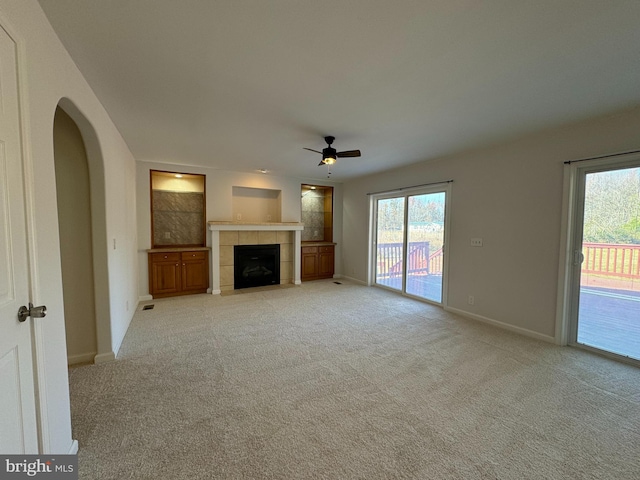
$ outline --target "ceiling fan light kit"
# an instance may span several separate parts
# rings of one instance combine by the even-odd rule
[[[322,159],[318,165],[321,166],[326,165],[329,167],[337,162],[337,158],[360,157],[361,155],[360,150],[352,150],[348,151],[338,152],[331,146],[335,139],[335,137],[331,136],[325,136],[324,139],[328,146],[321,151],[303,147],[305,149],[322,155]],[[330,170],[329,173],[330,176]]]

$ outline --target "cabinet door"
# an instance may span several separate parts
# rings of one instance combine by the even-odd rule
[[[151,295],[165,295],[179,292],[181,289],[181,274],[180,265],[178,261],[153,261],[151,264],[150,274],[151,282]]]
[[[301,280],[316,278],[318,274],[318,257],[317,253],[303,253],[301,256]]]
[[[182,289],[185,291],[200,290],[206,290],[208,287],[208,252],[184,252],[182,255]]]
[[[329,278],[333,276],[334,272],[334,253],[333,249],[322,252],[319,253],[319,261],[318,276],[321,278]]]

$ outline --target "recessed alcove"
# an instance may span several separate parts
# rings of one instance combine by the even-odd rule
[[[281,190],[232,186],[232,217],[233,221],[262,223],[276,223],[281,222],[282,213],[281,196]]]
[[[333,187],[327,186],[302,184],[301,189],[301,221],[305,225],[305,229],[302,234],[302,242],[333,242]]]
[[[186,246],[205,246],[205,175],[152,170],[150,174],[151,184],[151,202],[152,244],[154,248]]]

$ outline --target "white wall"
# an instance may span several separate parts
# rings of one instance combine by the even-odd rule
[[[336,249],[336,258],[340,259],[342,234],[342,213],[340,207],[342,199],[342,188],[341,184],[319,182],[315,180],[278,176],[268,174],[235,172],[202,167],[192,167],[170,164],[150,162],[137,162],[137,197],[138,241],[138,290],[141,299],[149,298],[147,251],[151,246],[150,203],[150,170],[161,170],[206,175],[206,221],[233,221],[233,212],[232,191],[233,187],[255,188],[281,191],[281,222],[299,222],[301,217],[301,184],[306,183],[334,186],[334,240],[337,244]],[[340,274],[341,262],[336,260],[336,275]],[[209,231],[206,232],[207,245],[210,246],[211,240]],[[213,258],[218,254],[212,251]]]
[[[25,129],[26,158],[28,162],[27,178],[31,177],[33,197],[29,201],[33,215],[32,244],[34,248],[32,298],[34,304],[45,304],[48,308],[46,320],[41,322],[36,330],[36,366],[39,376],[40,417],[42,424],[42,453],[68,453],[73,446],[71,431],[59,243],[53,145],[53,121],[56,107],[63,98],[64,109],[74,120],[82,132],[89,159],[92,178],[92,194],[101,199],[102,211],[93,214],[104,221],[102,227],[94,230],[101,234],[94,240],[94,255],[104,259],[102,272],[95,272],[105,280],[96,282],[96,287],[104,299],[96,304],[97,314],[110,317],[111,322],[106,325],[108,345],[99,345],[99,349],[117,352],[133,314],[137,299],[135,195],[135,162],[126,144],[55,34],[36,0],[0,0],[0,23],[18,40],[20,86],[25,102],[22,106]],[[96,242],[104,247],[99,252],[95,251]],[[101,188],[94,188],[94,180],[102,183]],[[114,238],[117,242],[117,249],[112,248]]]
[[[640,145],[640,109],[637,108],[563,127],[551,129],[497,146],[425,162],[344,183],[343,269],[345,276],[367,281],[367,262],[369,203],[366,193],[453,179],[450,217],[450,237],[447,243],[450,261],[448,307],[536,333],[548,339],[554,336],[560,246],[563,168],[563,161],[638,149]],[[482,248],[470,247],[470,237],[481,237],[485,241]],[[466,304],[469,294],[476,298],[473,306]]]

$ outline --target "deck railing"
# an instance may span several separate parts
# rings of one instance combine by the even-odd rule
[[[582,273],[593,274],[622,278],[640,279],[640,245],[620,244],[583,243],[583,250],[584,260],[582,264]],[[429,242],[411,242],[407,245],[409,249],[407,274],[442,275],[443,267],[443,252],[441,248],[430,254],[429,249]],[[403,270],[403,243],[378,244],[377,257],[378,266],[377,277],[392,277],[401,275]]]
[[[582,273],[603,275],[614,277],[640,279],[640,245],[620,244],[583,243],[583,250],[584,260],[582,264]]]
[[[417,275],[441,275],[443,256],[442,248],[431,254],[429,253],[430,247],[429,242],[409,242],[407,246],[409,251],[407,256],[408,260],[408,266],[407,273]],[[377,277],[393,277],[402,275],[404,266],[403,243],[386,243],[377,245]]]

